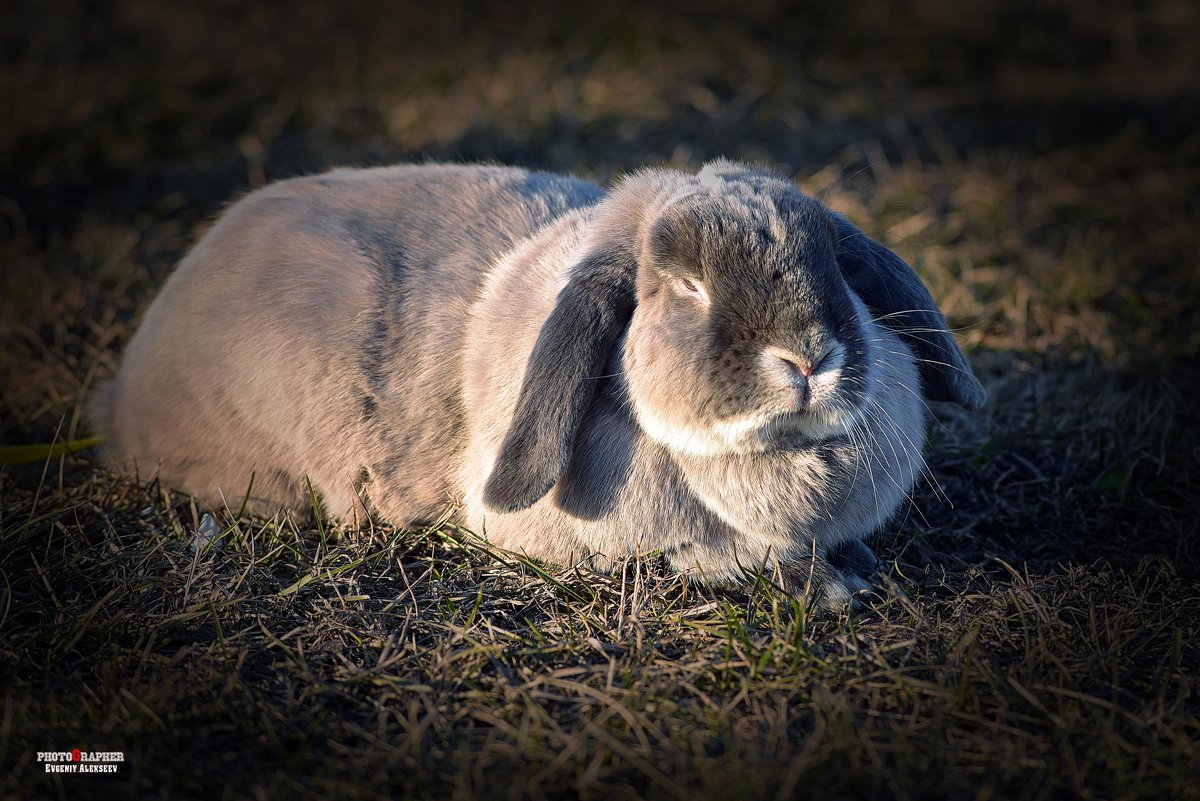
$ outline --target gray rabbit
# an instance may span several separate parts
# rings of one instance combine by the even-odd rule
[[[605,568],[622,558],[660,548],[674,568],[695,570],[710,584],[739,581],[747,568],[778,571],[790,591],[817,595],[826,607],[840,606],[866,587],[875,558],[862,542],[896,511],[922,470],[927,398],[976,408],[986,397],[927,291],[907,264],[787,181],[763,169],[718,159],[694,174],[652,169],[629,175],[609,192],[576,178],[501,167],[433,165],[338,171],[276,183],[234,204],[186,257],[152,305],[97,406],[112,463],[195,495],[204,503],[260,512],[305,507],[310,483],[329,513],[350,523],[369,513],[401,527],[433,519],[453,507],[456,520],[502,547],[554,562]]]

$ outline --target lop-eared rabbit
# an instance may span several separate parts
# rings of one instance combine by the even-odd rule
[[[576,178],[506,167],[431,165],[342,170],[275,183],[233,204],[179,265],[149,309],[115,376],[96,403],[112,464],[191,494],[205,504],[264,513],[307,506],[310,485],[329,514],[350,523],[368,514],[401,527],[436,519],[452,507],[454,520],[498,546],[555,563],[607,567],[630,555],[661,549],[671,565],[715,584],[739,581],[749,568],[772,571],[792,593],[816,593],[826,607],[840,606],[866,587],[876,559],[863,542],[896,511],[921,471],[928,399],[977,407],[986,397],[925,287],[907,264],[784,179],[761,168],[718,159],[695,174],[651,168],[624,177],[609,191]]]

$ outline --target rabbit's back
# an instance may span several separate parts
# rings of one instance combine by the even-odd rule
[[[491,263],[520,240],[566,211],[598,200],[600,188],[574,179],[507,168],[431,165],[340,171],[273,184],[233,205],[185,258],[148,311],[103,402],[111,460],[145,478],[157,472],[166,485],[236,508],[248,497],[254,510],[302,505],[310,482],[331,513],[350,518],[359,510],[362,489],[385,519],[401,524],[438,512],[452,490],[456,442],[461,426],[458,381],[465,313]]]

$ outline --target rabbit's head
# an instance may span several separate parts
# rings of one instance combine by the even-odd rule
[[[926,396],[974,407],[983,402],[984,392],[947,331],[945,321],[919,279],[904,262],[777,175],[731,162],[718,160],[695,175],[651,170],[626,178],[597,208],[587,247],[541,331],[526,369],[517,409],[484,493],[485,504],[500,512],[531,506],[551,488],[568,466],[577,429],[620,339],[622,376],[636,419],[647,435],[677,453],[693,455],[751,453],[798,442],[814,442],[846,434],[854,426],[875,387],[870,367],[873,342],[865,325],[874,318],[894,329],[918,358]]]
[[[635,309],[624,346],[625,381],[638,422],[651,438],[679,452],[695,455],[717,455],[766,449],[783,439],[821,440],[850,430],[866,392],[869,343],[862,325],[867,312],[853,296],[837,267],[835,229],[824,207],[779,179],[727,178],[709,169],[686,183],[688,193],[671,201],[645,225],[638,262]]]

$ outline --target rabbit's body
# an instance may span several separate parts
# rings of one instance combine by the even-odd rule
[[[330,514],[352,521],[362,508],[356,489],[369,481],[373,503],[386,519],[401,524],[438,515],[455,493],[453,465],[461,448],[462,415],[457,379],[467,308],[493,261],[522,238],[572,207],[597,200],[602,190],[582,181],[510,168],[436,166],[345,170],[277,183],[234,204],[179,265],[153,304],[128,348],[106,399],[110,458],[130,473],[135,469],[215,505],[238,509],[248,493],[250,510],[269,514],[281,507],[309,508],[309,482]]]
[[[351,521],[368,511],[400,527],[435,518],[452,506],[459,521],[502,547],[556,562],[606,566],[624,557],[660,548],[678,569],[699,568],[708,581],[736,580],[743,569],[777,565],[794,591],[819,583],[826,603],[841,603],[861,587],[874,559],[861,543],[897,509],[920,472],[926,396],[976,406],[984,397],[921,283],[903,262],[773,174],[718,161],[696,176],[650,170],[625,179],[612,193],[575,179],[506,168],[430,166],[341,171],[277,184],[236,203],[185,259],[146,316],[107,395],[110,457],[211,503],[262,511],[307,506],[309,484],[330,514]]]

